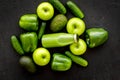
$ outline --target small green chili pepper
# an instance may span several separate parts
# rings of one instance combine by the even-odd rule
[[[38,39],[42,39],[41,38],[44,33],[46,26],[46,22],[42,22],[38,33]]]
[[[25,52],[33,52],[37,47],[38,40],[37,35],[35,32],[27,32],[29,33],[24,33],[20,35],[20,38],[23,49]]]
[[[23,50],[21,45],[19,41],[15,35],[11,36],[11,42],[13,47],[16,51],[17,52],[21,55],[25,54],[24,53],[24,50]]]
[[[71,68],[72,62],[70,58],[62,54],[58,53],[54,53],[53,56],[52,65],[51,66],[52,70],[59,71],[65,71]]]
[[[19,21],[19,26],[23,29],[29,31],[37,31],[38,29],[38,18],[36,14],[26,14],[22,16],[21,17]]]
[[[86,40],[86,44],[87,42],[88,47],[93,48],[98,46],[104,43],[108,38],[108,33],[105,29],[101,28],[91,28],[86,30],[86,36],[85,34]]]
[[[69,51],[66,51],[65,54],[72,59],[72,61],[76,63],[77,64],[81,65],[81,66],[85,67],[89,64],[88,63],[86,60],[79,56],[77,56],[73,54]]]

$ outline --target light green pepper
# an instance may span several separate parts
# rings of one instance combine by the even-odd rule
[[[53,56],[52,65],[51,66],[52,70],[59,71],[66,71],[70,69],[71,68],[72,62],[70,58],[62,54],[58,53],[54,53]]]
[[[29,33],[24,33],[20,35],[20,38],[23,49],[25,52],[33,52],[37,47],[38,40],[37,35],[35,32],[27,32]]]
[[[19,26],[23,29],[29,31],[37,31],[38,29],[38,18],[36,14],[24,14],[26,15],[22,15],[20,18],[19,22]]]
[[[85,34],[86,40],[86,42],[89,48],[93,48],[98,46],[106,42],[108,38],[108,31],[102,28],[90,28],[86,30],[86,36]]]

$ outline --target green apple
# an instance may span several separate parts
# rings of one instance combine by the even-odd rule
[[[47,49],[43,48],[37,48],[33,53],[33,60],[36,64],[40,66],[44,66],[48,64],[50,60],[50,53]]]
[[[79,38],[78,42],[74,43],[70,45],[70,51],[75,55],[80,55],[84,54],[87,48],[87,46],[84,40],[80,39]]]
[[[53,17],[54,13],[54,9],[52,5],[48,2],[42,2],[42,3],[38,5],[37,9],[37,13],[38,17],[42,20],[49,20]]]
[[[68,21],[67,26],[66,28],[68,33],[74,34],[78,34],[80,36],[85,30],[85,25],[84,21],[79,18],[75,17],[72,18]]]

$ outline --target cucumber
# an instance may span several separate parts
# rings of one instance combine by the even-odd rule
[[[46,26],[46,22],[42,22],[38,33],[38,39],[42,39],[41,38],[44,33]]]
[[[66,14],[67,11],[63,4],[58,0],[49,0],[49,2],[53,5],[56,10],[57,10],[62,14]]]
[[[31,73],[35,73],[36,71],[36,67],[31,57],[26,56],[22,56],[19,61],[20,65],[29,72]]]
[[[79,56],[74,55],[74,54],[69,51],[66,51],[65,54],[69,57],[70,57],[72,61],[79,65],[84,66],[82,67],[87,67],[88,65],[88,61],[83,58]]]
[[[67,23],[67,17],[66,16],[62,14],[59,14],[55,16],[51,22],[50,27],[51,31],[56,32],[57,32],[63,29]]]
[[[80,8],[73,2],[71,1],[67,1],[67,5],[68,7],[75,16],[79,18],[84,18],[84,14]]]
[[[16,51],[18,53],[21,55],[25,54],[24,53],[24,49],[23,51],[22,47],[17,38],[14,34],[12,37],[11,35],[11,42],[13,47]]]

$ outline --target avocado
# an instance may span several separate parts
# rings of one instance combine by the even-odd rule
[[[61,30],[66,26],[67,22],[67,17],[66,16],[62,14],[59,14],[55,16],[52,20],[50,24],[50,27],[51,31],[56,32],[60,31]]]
[[[30,57],[26,56],[22,56],[19,61],[21,66],[29,72],[32,73],[36,72],[36,67],[34,63]]]

